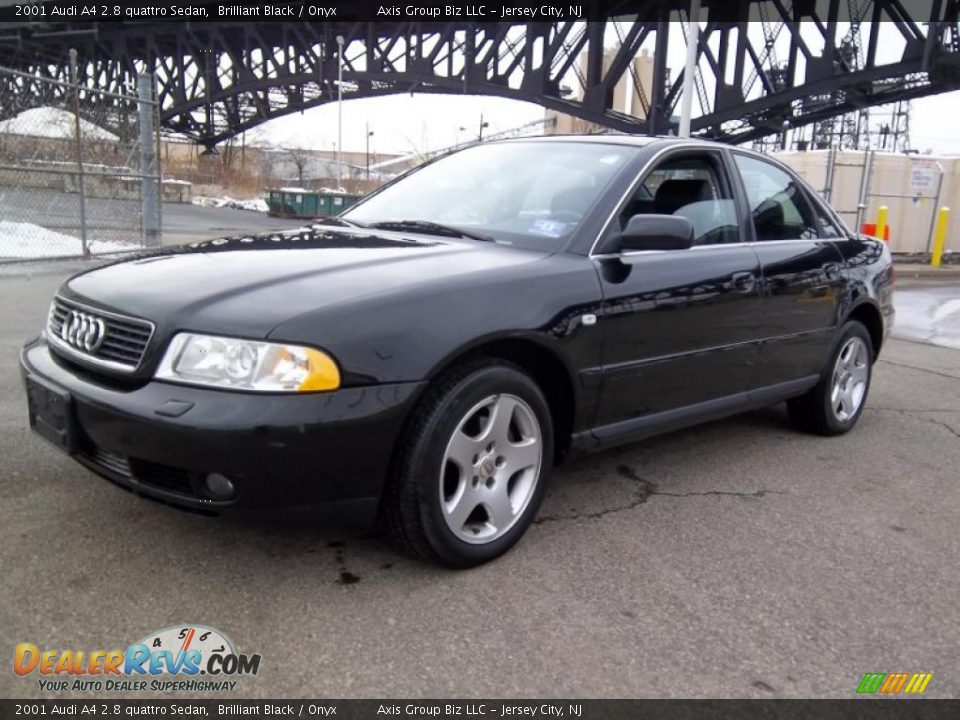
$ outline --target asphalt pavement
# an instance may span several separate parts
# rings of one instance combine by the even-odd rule
[[[189,243],[226,236],[294,229],[305,225],[308,221],[273,217],[261,212],[224,207],[199,206],[186,203],[164,203],[162,207],[163,243],[167,245]],[[36,256],[54,256],[80,252],[79,227],[77,219],[80,215],[78,195],[57,191],[32,188],[2,188],[0,194],[0,220],[42,226],[46,231],[77,237],[76,250],[45,253],[44,246],[51,238],[35,235],[36,228],[25,230],[29,242],[36,242]],[[140,201],[97,198],[87,198],[85,206],[89,227],[89,238],[130,244],[134,250],[140,242]],[[0,263],[3,259],[3,248],[0,246]]]
[[[832,440],[797,433],[789,426],[782,405],[585,458],[558,471],[536,524],[511,554],[472,571],[452,572],[402,558],[380,536],[344,534],[307,520],[244,521],[191,515],[131,496],[81,468],[29,433],[16,358],[20,344],[40,329],[52,294],[71,266],[34,264],[0,274],[0,455],[3,473],[0,489],[0,647],[9,659],[0,674],[0,697],[42,697],[35,677],[15,678],[9,665],[15,643],[28,641],[49,649],[121,649],[152,631],[181,623],[203,623],[224,631],[240,651],[261,653],[261,674],[241,681],[238,697],[754,697],[851,697],[866,672],[933,672],[927,697],[960,696],[960,572],[960,350],[892,339],[883,350],[866,410],[854,432]]]
[[[199,206],[190,204],[163,203],[163,222],[164,244],[177,244],[195,242],[218,237],[294,229],[304,226],[309,221],[272,217],[264,213],[248,210]]]

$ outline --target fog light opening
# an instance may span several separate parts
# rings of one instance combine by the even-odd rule
[[[236,491],[234,483],[224,475],[217,473],[211,473],[206,476],[205,482],[208,494],[214,499],[219,500],[227,500],[234,496]]]

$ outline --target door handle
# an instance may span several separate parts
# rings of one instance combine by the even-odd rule
[[[740,293],[747,294],[753,291],[756,283],[756,276],[751,272],[737,272],[732,275],[732,280],[734,288]]]

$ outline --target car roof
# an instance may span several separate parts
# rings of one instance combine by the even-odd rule
[[[711,147],[729,147],[728,145],[714,141],[695,138],[682,138],[672,135],[668,136],[660,135],[653,136],[612,133],[608,134],[566,134],[517,137],[493,142],[536,142],[541,143],[564,142],[574,142],[588,144],[604,144],[625,145],[641,147],[664,144],[696,144]]]
[[[672,135],[633,135],[617,133],[587,135],[567,134],[536,136],[526,136],[493,141],[489,144],[521,142],[554,143],[568,142],[573,143],[617,145],[650,149],[671,146],[699,146],[717,149],[723,148],[734,149],[739,152],[760,158],[783,167],[787,167],[782,161],[771,155],[758,152],[750,148],[695,137],[685,138]]]

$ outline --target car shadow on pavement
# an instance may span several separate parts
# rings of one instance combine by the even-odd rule
[[[714,488],[712,479],[693,467],[717,467],[745,442],[760,444],[795,433],[782,404],[577,458],[555,470],[548,493],[530,532],[545,524],[591,518],[635,508],[654,496],[726,495],[748,501],[762,500],[771,491],[751,486]],[[384,527],[359,524],[349,518],[324,516],[321,520],[311,509],[245,516],[226,516],[212,520],[215,526],[198,538],[201,543],[220,532],[245,545],[241,557],[277,565],[288,565],[291,572],[320,560],[331,572],[326,576],[339,585],[350,586],[386,577],[391,571],[404,569],[404,576],[426,577],[448,572],[402,554],[394,548]],[[680,466],[679,479],[663,479],[663,469]],[[700,456],[694,463],[688,456],[695,447]]]

